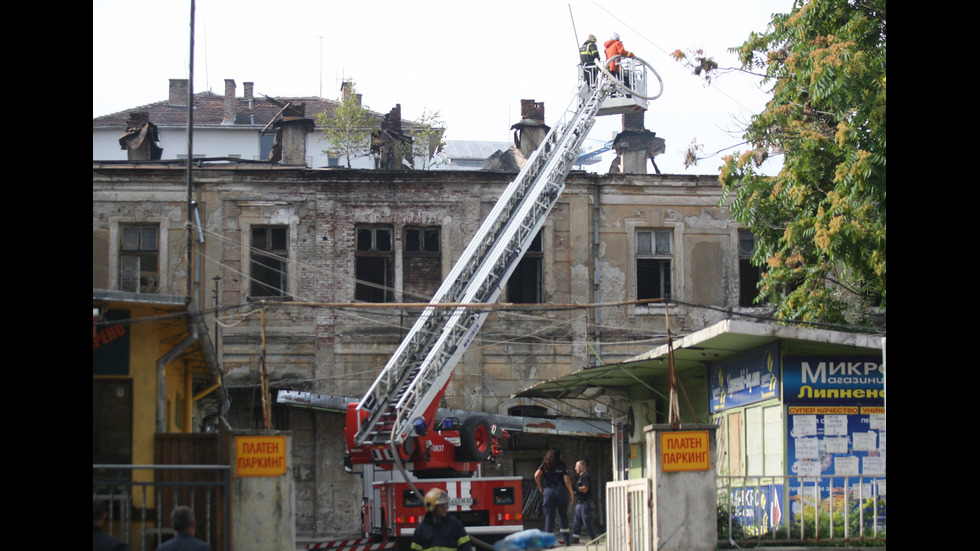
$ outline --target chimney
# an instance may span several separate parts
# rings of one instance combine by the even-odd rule
[[[119,140],[121,148],[127,151],[127,157],[129,161],[158,160],[162,158],[162,149],[157,143],[159,138],[157,127],[149,121],[149,112],[132,112],[127,119],[125,134]]]
[[[544,140],[550,128],[544,124],[544,102],[536,102],[532,99],[521,99],[521,106],[522,121],[510,127],[518,131],[515,135],[515,143],[525,158],[529,158],[533,152]]]
[[[622,127],[624,131],[641,131],[645,129],[645,111],[641,111],[635,112],[622,113]]]
[[[291,105],[289,109],[285,111],[281,120],[276,123],[279,127],[281,147],[281,157],[280,164],[287,165],[306,166],[306,145],[308,134],[314,130],[315,122],[311,119],[305,118],[305,104],[301,103],[297,105]]]
[[[222,124],[234,124],[235,120],[235,110],[236,104],[235,97],[236,85],[234,79],[225,79],[224,113],[223,116]]]
[[[244,90],[244,99],[251,102],[254,98],[253,93],[254,82],[243,82]]]
[[[521,107],[522,119],[540,124],[544,124],[544,102],[536,102],[532,99],[521,99]]]
[[[176,106],[186,106],[189,83],[188,79],[170,79],[169,101],[169,105]]]

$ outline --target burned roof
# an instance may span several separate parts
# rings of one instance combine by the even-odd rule
[[[234,110],[235,116],[232,124],[236,126],[253,126],[264,127],[281,111],[284,104],[305,104],[305,115],[310,118],[315,118],[318,113],[325,112],[330,116],[339,102],[316,97],[283,97],[273,98],[257,96],[250,100],[243,97],[236,97]],[[187,122],[187,105],[175,105],[166,100],[157,102],[94,118],[92,127],[118,127],[123,128],[133,112],[148,112],[150,121],[160,127],[171,126],[185,126]],[[208,91],[194,94],[194,104],[193,113],[195,126],[218,126],[223,124],[225,110],[225,97]],[[370,113],[381,121],[382,114]]]

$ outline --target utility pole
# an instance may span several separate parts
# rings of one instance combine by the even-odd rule
[[[187,158],[186,175],[187,197],[187,249],[186,254],[187,264],[186,287],[187,296],[192,298],[192,282],[193,274],[192,269],[193,249],[193,184],[192,172],[193,158],[193,90],[194,68],[194,34],[195,0],[190,1],[190,45],[187,108]]]

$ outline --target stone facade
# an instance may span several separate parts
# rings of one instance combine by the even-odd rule
[[[449,271],[514,173],[498,172],[320,170],[225,164],[194,168],[195,191],[204,242],[194,233],[193,298],[204,310],[217,305],[218,317],[209,314],[206,326],[218,328],[214,340],[233,405],[227,419],[233,428],[261,428],[259,385],[263,361],[271,386],[360,399],[412,324],[420,302]],[[575,172],[566,179],[566,189],[542,228],[540,252],[528,253],[540,265],[520,277],[541,277],[528,283],[552,309],[532,306],[494,310],[456,369],[441,407],[506,414],[514,406],[544,405],[550,414],[575,416],[594,409],[595,403],[548,402],[511,398],[516,391],[579,369],[626,360],[665,341],[667,325],[665,305],[635,303],[648,282],[639,281],[637,252],[644,234],[664,230],[670,244],[668,292],[675,302],[669,305],[671,333],[678,334],[697,330],[724,317],[724,309],[738,307],[737,227],[720,203],[722,192],[716,176],[612,174],[600,175]],[[160,293],[186,294],[186,173],[183,165],[139,165],[95,162],[93,180],[94,257],[96,275],[116,286],[119,224],[156,223],[160,229]],[[293,431],[298,536],[346,534],[359,524],[361,479],[343,472],[343,415],[276,409],[273,428]],[[284,296],[258,302],[252,282],[265,228],[277,228],[285,242],[280,260]],[[359,270],[388,282],[388,302],[403,305],[395,308],[340,306],[354,302]],[[512,450],[530,466],[544,454],[539,445],[531,451]],[[523,469],[505,459],[492,473],[504,476]],[[580,452],[600,466],[607,446]],[[512,302],[506,289],[498,302]]]

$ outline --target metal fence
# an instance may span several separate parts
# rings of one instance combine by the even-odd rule
[[[174,534],[170,526],[170,513],[175,507],[185,505],[194,508],[197,526],[196,536],[208,542],[215,551],[228,551],[230,532],[230,467],[225,465],[97,465],[93,466],[93,499],[108,503],[109,516],[103,528],[108,533],[129,544],[133,550],[152,551]]]
[[[651,551],[652,543],[651,535],[652,527],[649,506],[651,495],[651,480],[647,478],[622,481],[611,481],[606,484],[606,506],[607,530],[605,536],[606,549],[628,551]]]
[[[718,476],[718,522],[719,542],[733,544],[759,543],[775,541],[800,543],[835,542],[849,543],[860,541],[886,543],[886,480],[884,476],[854,476],[778,476],[772,477]]]

